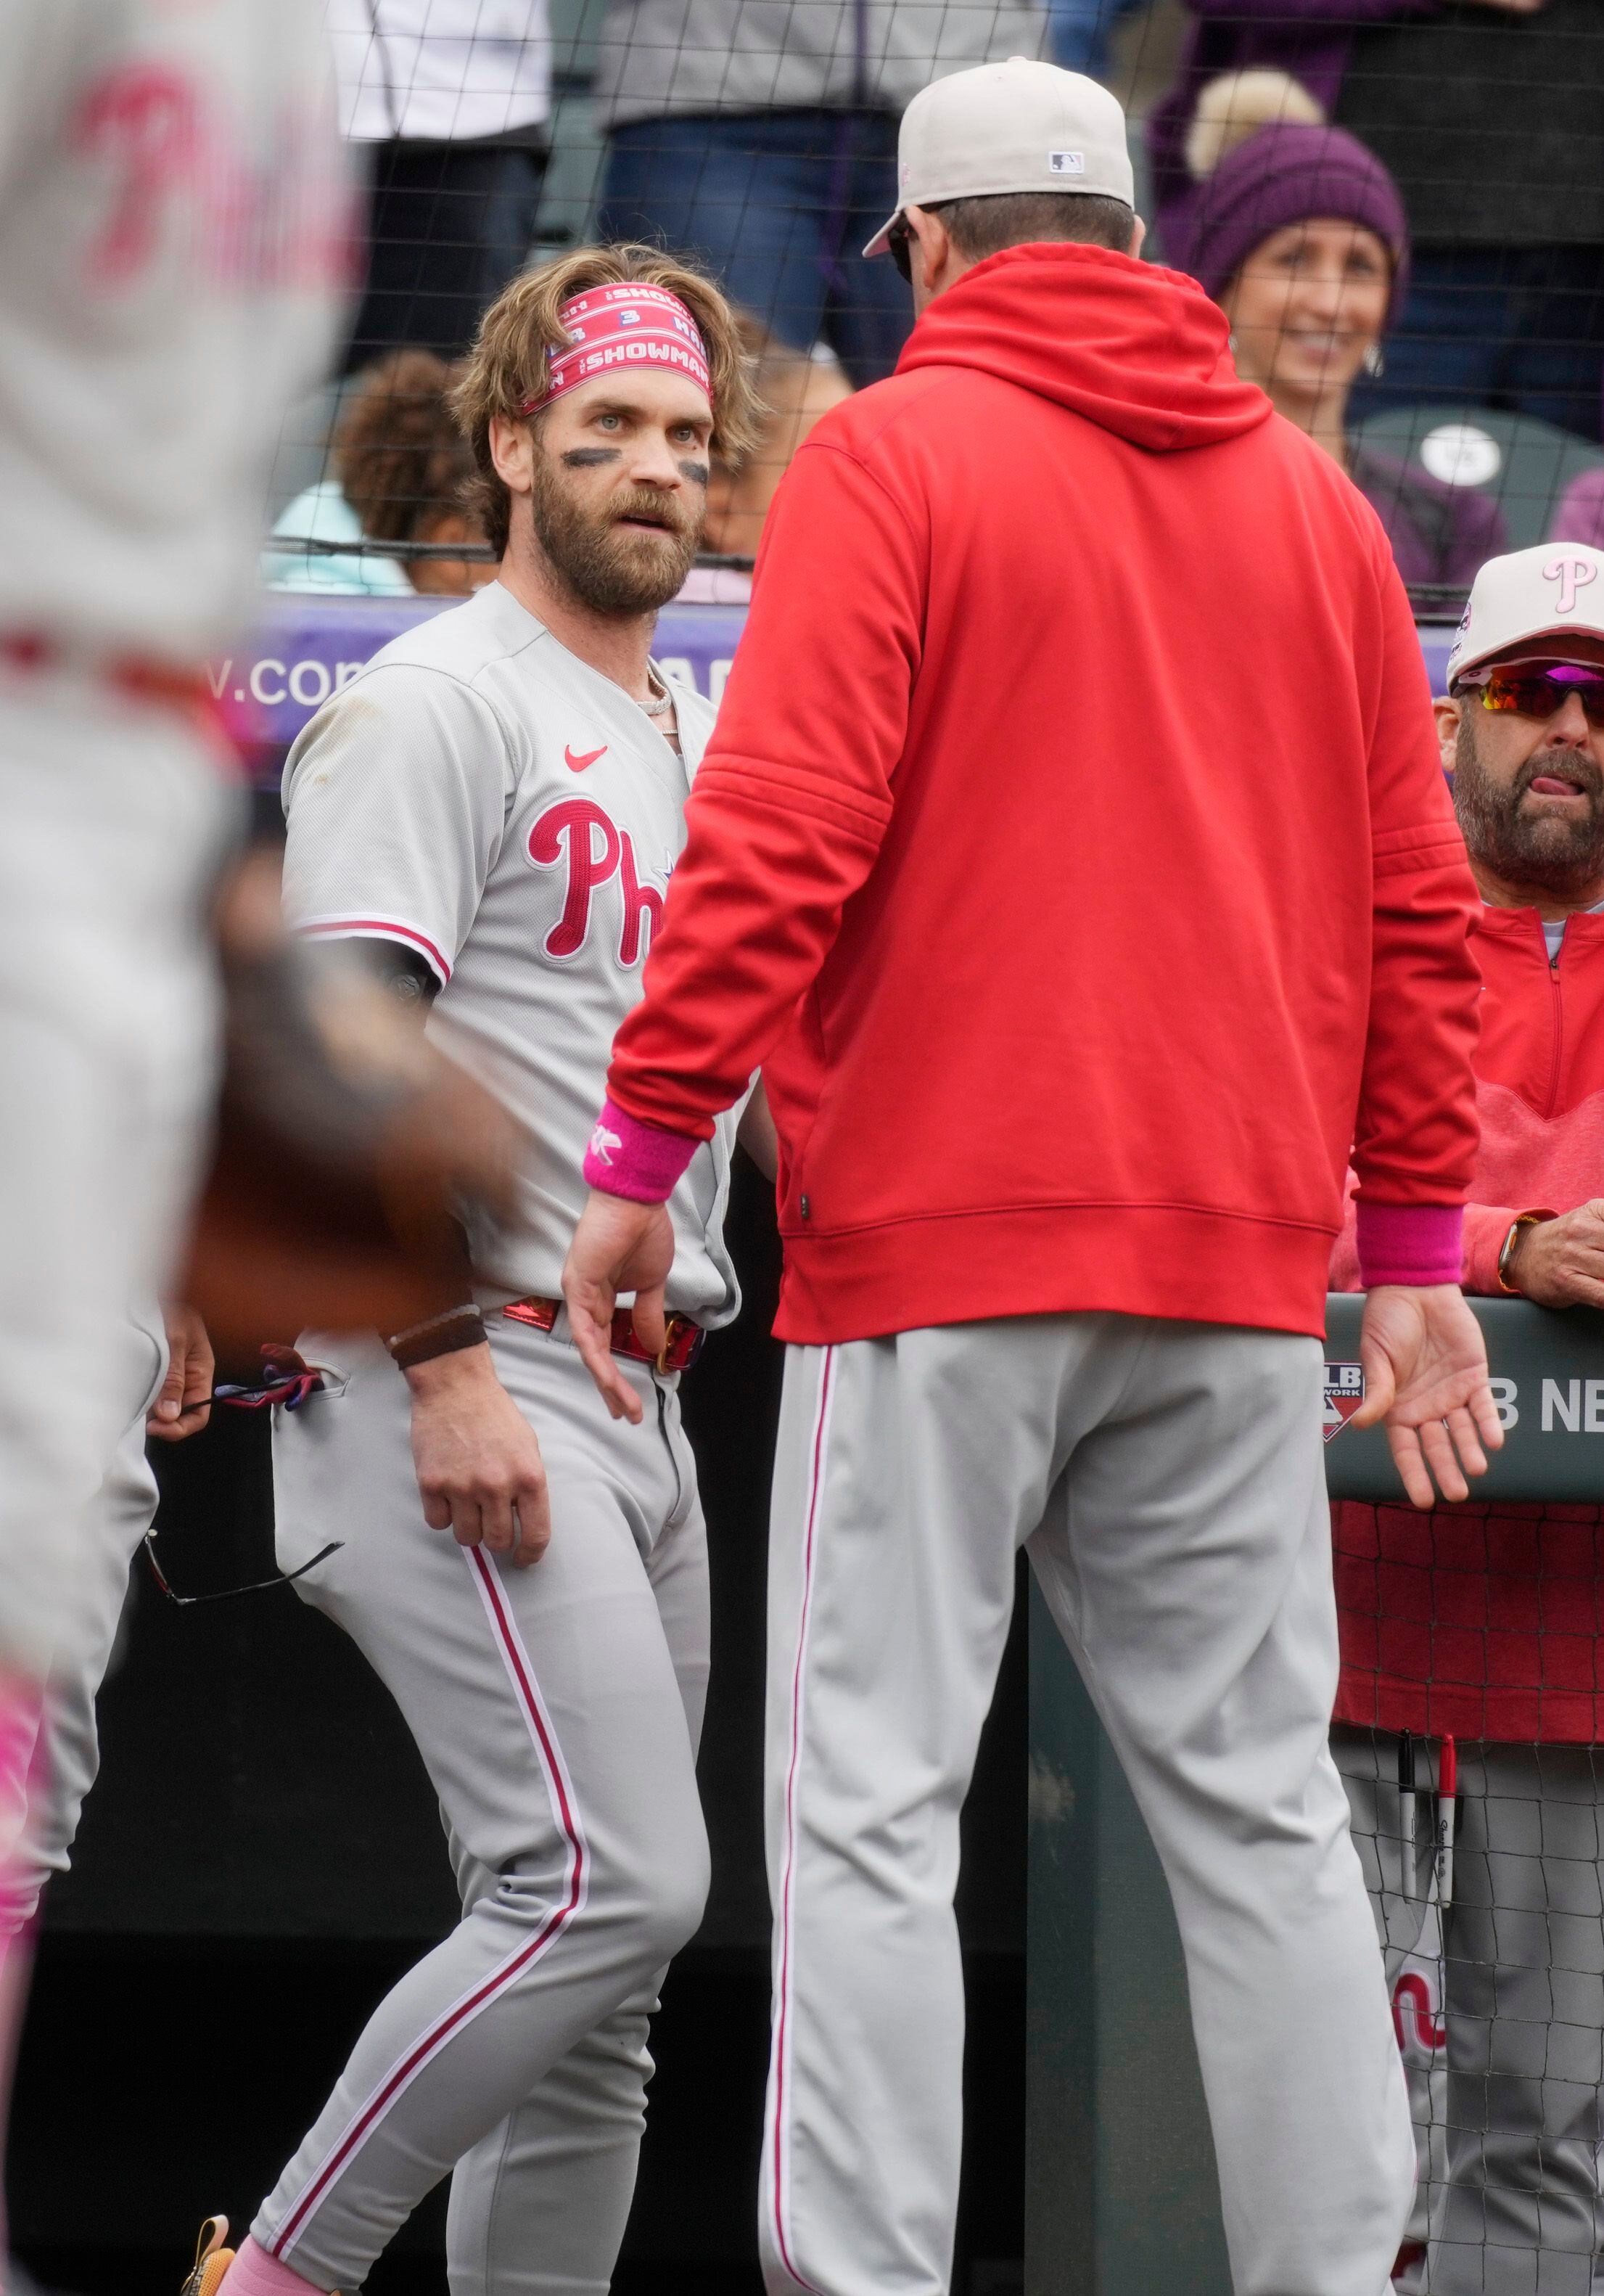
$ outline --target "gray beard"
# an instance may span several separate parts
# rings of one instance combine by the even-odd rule
[[[672,521],[678,515],[673,500],[639,489],[611,504],[608,519],[598,522],[582,512],[538,445],[534,465],[531,511],[535,536],[552,569],[578,603],[598,613],[623,618],[655,612],[678,593],[692,564],[702,536],[700,517],[689,527],[652,534],[618,529],[616,519],[631,512]]]
[[[1588,754],[1573,750],[1550,751],[1526,760],[1508,790],[1499,789],[1483,771],[1477,748],[1472,701],[1461,718],[1455,755],[1454,804],[1471,857],[1502,882],[1569,901],[1592,889],[1604,874],[1604,775]],[[1553,816],[1523,813],[1521,808],[1533,779],[1551,771],[1574,778],[1588,798],[1587,812],[1579,819],[1568,821]]]

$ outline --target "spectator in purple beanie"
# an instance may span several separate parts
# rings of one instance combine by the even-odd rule
[[[1226,314],[1239,374],[1262,387],[1278,408],[1344,467],[1379,515],[1404,582],[1415,587],[1467,587],[1481,564],[1505,546],[1497,505],[1470,488],[1452,487],[1358,442],[1348,431],[1348,405],[1356,377],[1382,369],[1382,338],[1404,305],[1411,268],[1408,229],[1398,189],[1383,164],[1353,137],[1326,123],[1308,91],[1281,73],[1264,70],[1224,77],[1200,91],[1186,150],[1199,191],[1190,217],[1186,266]]]
[[[1396,328],[1386,381],[1361,381],[1355,398],[1364,410],[1436,401],[1493,405],[1598,438],[1604,364],[1604,10],[1598,0],[1184,0],[1195,20],[1174,87],[1148,124],[1157,242],[1162,259],[1184,269],[1196,194],[1183,155],[1199,89],[1223,71],[1271,66],[1296,77],[1331,118],[1385,160],[1401,188],[1414,250],[1411,298]]]
[[[1173,90],[1154,108],[1147,125],[1156,242],[1161,261],[1189,270],[1188,246],[1199,186],[1187,163],[1186,146],[1201,90],[1225,73],[1264,68],[1284,72],[1302,85],[1326,118],[1334,112],[1355,30],[1362,25],[1433,14],[1433,0],[1183,0],[1194,18]]]

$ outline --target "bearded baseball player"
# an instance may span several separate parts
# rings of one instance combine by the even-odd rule
[[[241,2296],[358,2288],[389,2240],[439,2177],[454,2171],[448,2242],[454,2285],[577,2295],[607,2289],[632,2194],[648,2076],[647,2027],[662,1968],[700,1921],[708,1856],[693,1768],[708,1653],[704,1529],[676,1390],[704,1332],[736,1313],[737,1286],[720,1235],[735,1127],[726,1119],[675,1188],[668,1342],[653,1360],[619,1318],[620,1361],[643,1409],[638,1429],[611,1420],[569,1340],[558,1284],[613,1031],[635,1002],[713,708],[664,680],[648,655],[656,611],[680,586],[699,544],[710,448],[738,456],[751,435],[751,406],[729,309],[708,281],[647,249],[584,250],[515,281],[487,314],[457,402],[480,470],[484,528],[504,554],[498,581],[386,648],[307,728],[286,767],[288,914],[306,932],[362,938],[448,1054],[493,1090],[518,1123],[522,1150],[515,1216],[471,1222],[461,1308],[378,1343],[317,1336],[304,1344],[332,1373],[331,1391],[274,1429],[280,1559],[293,1569],[334,1537],[345,1544],[300,1589],[356,1639],[400,1706],[442,1802],[463,1904],[462,1924],[381,2003],[327,2103],[260,2210],[235,2260],[214,2245],[197,2278]]]
[[[69,1618],[90,1508],[132,1406],[126,1357],[128,1302],[161,1289],[187,1201],[212,1075],[212,969],[202,924],[207,887],[235,812],[200,665],[250,611],[266,466],[287,406],[320,372],[348,266],[347,197],[318,0],[12,0],[0,13],[0,1900],[12,1915],[31,1879],[20,1858],[21,1824],[44,1692]],[[0,1942],[0,2066],[16,2010],[22,1955]]]

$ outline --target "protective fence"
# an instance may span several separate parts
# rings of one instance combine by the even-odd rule
[[[842,397],[890,373],[912,319],[904,247],[869,259],[862,251],[898,206],[897,121],[931,78],[1017,55],[1045,57],[1101,80],[1126,105],[1133,202],[1150,227],[1142,254],[1196,276],[1224,313],[1237,367],[1345,466],[1379,514],[1419,608],[1453,615],[1477,565],[1502,547],[1604,541],[1604,12],[1594,0],[328,0],[344,124],[364,186],[368,245],[337,380],[295,413],[274,472],[268,579],[286,588],[460,594],[488,575],[493,557],[461,494],[471,465],[447,402],[481,311],[511,275],[599,238],[645,241],[702,266],[733,300],[765,414],[757,447],[740,469],[715,465],[697,595],[738,594],[778,479],[813,423]],[[1044,197],[1073,188],[1078,150],[1068,115]]]
[[[931,78],[1018,55],[1050,58],[1109,87],[1126,108],[1133,205],[1150,227],[1141,255],[1192,276],[1220,309],[1221,354],[1347,473],[1378,515],[1418,611],[1433,681],[1476,569],[1503,549],[1604,545],[1604,4],[1593,0],[329,0],[344,124],[362,180],[368,242],[337,374],[287,425],[272,478],[269,618],[212,680],[266,771],[310,713],[397,627],[490,578],[495,557],[471,501],[474,462],[452,404],[481,312],[511,277],[598,240],[643,242],[702,267],[731,298],[763,410],[758,443],[740,463],[713,456],[702,556],[659,625],[657,657],[716,699],[734,649],[763,521],[788,463],[830,408],[891,373],[912,322],[909,246],[863,252],[899,207],[898,119]],[[1604,1322],[1482,1302],[1508,1442],[1474,1501],[1420,1517],[1403,1504],[1382,1437],[1355,1431],[1358,1301],[1332,1301],[1326,1418],[1343,1671],[1332,1742],[1379,1926],[1421,2177],[1394,2284],[1413,2296],[1585,2296],[1604,2241],[1604,1861],[1598,1758]],[[1085,1694],[1040,1610],[1032,1620],[1030,2286],[1134,2296],[1162,2287],[1221,2296],[1230,2284],[1174,1920],[1150,1843]],[[1035,193],[1023,234],[1048,237],[1082,156],[1072,111]],[[930,195],[958,243],[985,253],[987,217]]]
[[[1334,1303],[1328,1341],[1328,1456],[1343,1674],[1332,1743],[1354,1811],[1354,1837],[1381,1924],[1396,2034],[1409,2077],[1422,2178],[1397,2286],[1408,2290],[1511,2289],[1592,2272],[1604,2211],[1599,2176],[1604,2038],[1604,1774],[1598,1763],[1604,1413],[1604,1320],[1587,1311],[1554,1315],[1515,1300],[1478,1300],[1505,1439],[1473,1501],[1422,1515],[1397,1500],[1380,1431],[1355,1433],[1343,1426],[1360,1387],[1357,1300]]]
[[[1325,1424],[1343,1669],[1332,1744],[1378,1927],[1415,2130],[1420,2184],[1393,2283],[1412,2296],[1591,2286],[1600,2243],[1600,2117],[1604,2067],[1604,1780],[1597,1755],[1604,1474],[1604,1317],[1584,1308],[1555,1315],[1516,1300],[1473,1300],[1485,1333],[1505,1441],[1472,1502],[1421,1514],[1404,1504],[1382,1431],[1348,1424],[1363,1395],[1358,1342],[1363,1299],[1334,1294],[1329,1303]],[[1230,2288],[1207,2117],[1196,2070],[1179,1942],[1158,1859],[1102,1729],[1040,1602],[1033,1606],[1029,1980],[1031,2053],[1027,2286],[1124,2296],[1171,2280],[1207,2296]]]

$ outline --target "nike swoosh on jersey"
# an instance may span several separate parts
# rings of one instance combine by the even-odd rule
[[[577,773],[585,769],[605,753],[608,745],[604,744],[593,750],[576,756],[570,746],[565,745],[565,763],[571,771]]]

